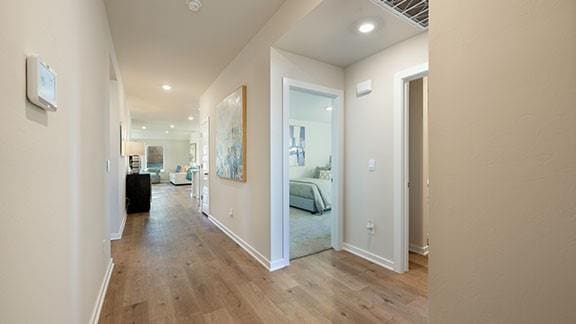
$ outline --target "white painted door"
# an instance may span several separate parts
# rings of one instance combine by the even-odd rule
[[[200,174],[199,178],[200,178],[201,193],[200,197],[200,209],[203,214],[210,215],[209,201],[210,197],[209,186],[209,173],[210,151],[209,128],[209,119],[207,119],[201,124],[200,145],[200,155],[201,163]]]

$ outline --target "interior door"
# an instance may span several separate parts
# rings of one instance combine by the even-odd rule
[[[426,180],[424,176],[424,109],[423,80],[419,79],[409,82],[409,186],[409,238],[410,248],[413,252],[422,253],[427,245],[426,239],[424,219],[425,200],[426,190]]]
[[[200,211],[206,215],[210,215],[209,200],[210,202],[209,181],[210,148],[209,131],[209,119],[207,119],[201,124],[200,133],[200,157],[201,161],[200,172],[200,201]]]

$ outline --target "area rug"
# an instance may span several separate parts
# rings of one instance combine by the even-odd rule
[[[294,208],[290,208],[290,259],[293,259],[320,252],[331,248],[331,212],[327,211],[323,215],[313,214],[306,211]]]

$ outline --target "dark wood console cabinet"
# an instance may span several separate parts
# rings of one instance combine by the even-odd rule
[[[126,178],[126,203],[127,213],[142,213],[150,211],[151,193],[151,180],[149,174],[129,174]]]

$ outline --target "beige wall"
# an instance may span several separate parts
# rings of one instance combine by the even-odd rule
[[[247,85],[247,175],[247,183],[239,183],[217,178],[213,170],[210,177],[210,210],[212,215],[261,254],[263,258],[270,259],[270,48],[275,41],[284,34],[293,23],[303,17],[318,4],[321,0],[287,0],[278,11],[225,69],[200,98],[200,108],[201,120],[214,115],[215,106],[223,99],[242,85]],[[211,153],[215,153],[215,125],[212,117],[210,139]],[[210,165],[215,165],[214,154],[211,155]],[[230,208],[234,210],[234,217],[228,216]]]
[[[356,248],[369,252],[387,260],[388,264],[392,264],[394,255],[393,182],[393,91],[394,74],[428,61],[428,35],[424,33],[393,46],[379,53],[354,64],[346,68],[345,121],[345,192],[344,209],[345,213],[344,242]],[[361,97],[356,96],[355,88],[357,83],[368,79],[372,80],[374,89],[372,93]],[[375,234],[370,236],[366,228],[368,220],[373,220],[375,227]],[[368,162],[371,158],[376,160],[376,172],[368,172]]]
[[[0,15],[0,88],[2,92],[2,108],[0,112],[0,155],[2,159],[2,185],[0,189],[0,256],[2,263],[0,274],[0,323],[85,323],[89,322],[101,283],[110,260],[109,233],[106,214],[105,179],[106,141],[108,137],[106,124],[109,84],[109,56],[112,50],[107,21],[103,4],[99,1],[58,0],[50,1],[4,1]],[[58,92],[59,112],[49,113],[41,110],[26,101],[25,88],[25,56],[32,53],[40,54],[57,71],[59,86]]]
[[[431,222],[430,295],[431,323],[576,323],[576,78],[576,2],[572,0],[494,2],[475,0],[463,1],[431,0],[432,19],[430,33],[431,52],[430,71]]]

